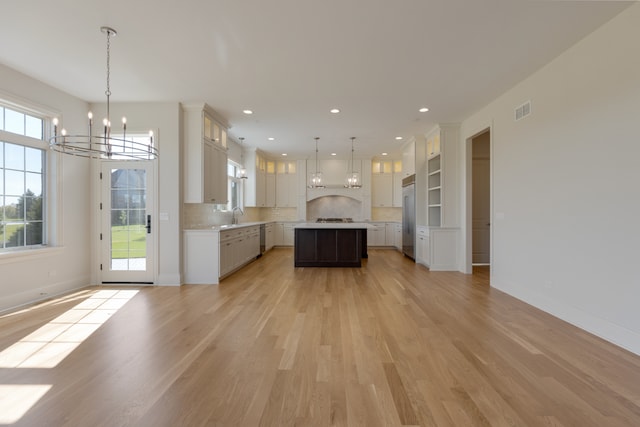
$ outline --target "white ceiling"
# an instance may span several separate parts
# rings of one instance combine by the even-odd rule
[[[284,152],[295,158],[314,156],[314,137],[318,136],[321,157],[333,151],[344,157],[350,153],[350,136],[356,136],[356,157],[372,157],[384,151],[398,153],[403,142],[412,135],[428,132],[436,123],[461,121],[546,63],[634,2],[626,1],[498,0],[214,0],[109,0],[3,1],[0,17],[0,62],[87,101],[104,102],[106,38],[99,28],[107,24],[119,32],[112,42],[111,75],[112,102],[145,101],[205,101],[230,121],[232,137],[246,137],[245,144],[279,155]],[[342,109],[339,115],[328,113],[333,106]],[[422,105],[431,108],[427,114],[417,112]],[[255,112],[251,117],[241,112],[248,107]]]

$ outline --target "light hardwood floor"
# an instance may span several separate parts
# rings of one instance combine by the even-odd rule
[[[15,424],[31,426],[292,426],[467,426],[640,426],[640,358],[489,287],[487,269],[469,275],[447,272],[431,272],[390,250],[372,250],[362,268],[293,268],[292,249],[276,249],[216,286],[146,287],[116,311],[97,329],[55,367],[0,367],[0,386],[41,385],[51,386]],[[87,297],[103,288],[96,288],[0,317],[0,351],[41,330],[51,321],[80,303],[88,307]]]

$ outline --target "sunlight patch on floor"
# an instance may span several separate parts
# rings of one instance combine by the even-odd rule
[[[49,385],[24,385],[0,385],[0,425],[13,424],[22,418],[26,412],[53,386]]]
[[[139,290],[99,290],[95,294],[11,346],[0,353],[0,368],[54,368],[133,297],[137,294]]]

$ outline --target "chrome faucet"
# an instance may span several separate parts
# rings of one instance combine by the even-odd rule
[[[235,215],[235,212],[238,210],[243,217],[244,213],[240,207],[234,207],[232,211],[232,224],[238,224],[238,221]]]

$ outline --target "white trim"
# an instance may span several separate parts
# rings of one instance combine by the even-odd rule
[[[522,287],[512,286],[499,282],[492,281],[491,286],[538,309],[543,311],[588,332],[638,355],[640,355],[640,334],[637,333],[606,319],[596,316],[577,307],[569,305],[557,300],[548,298],[541,294],[533,292]]]

